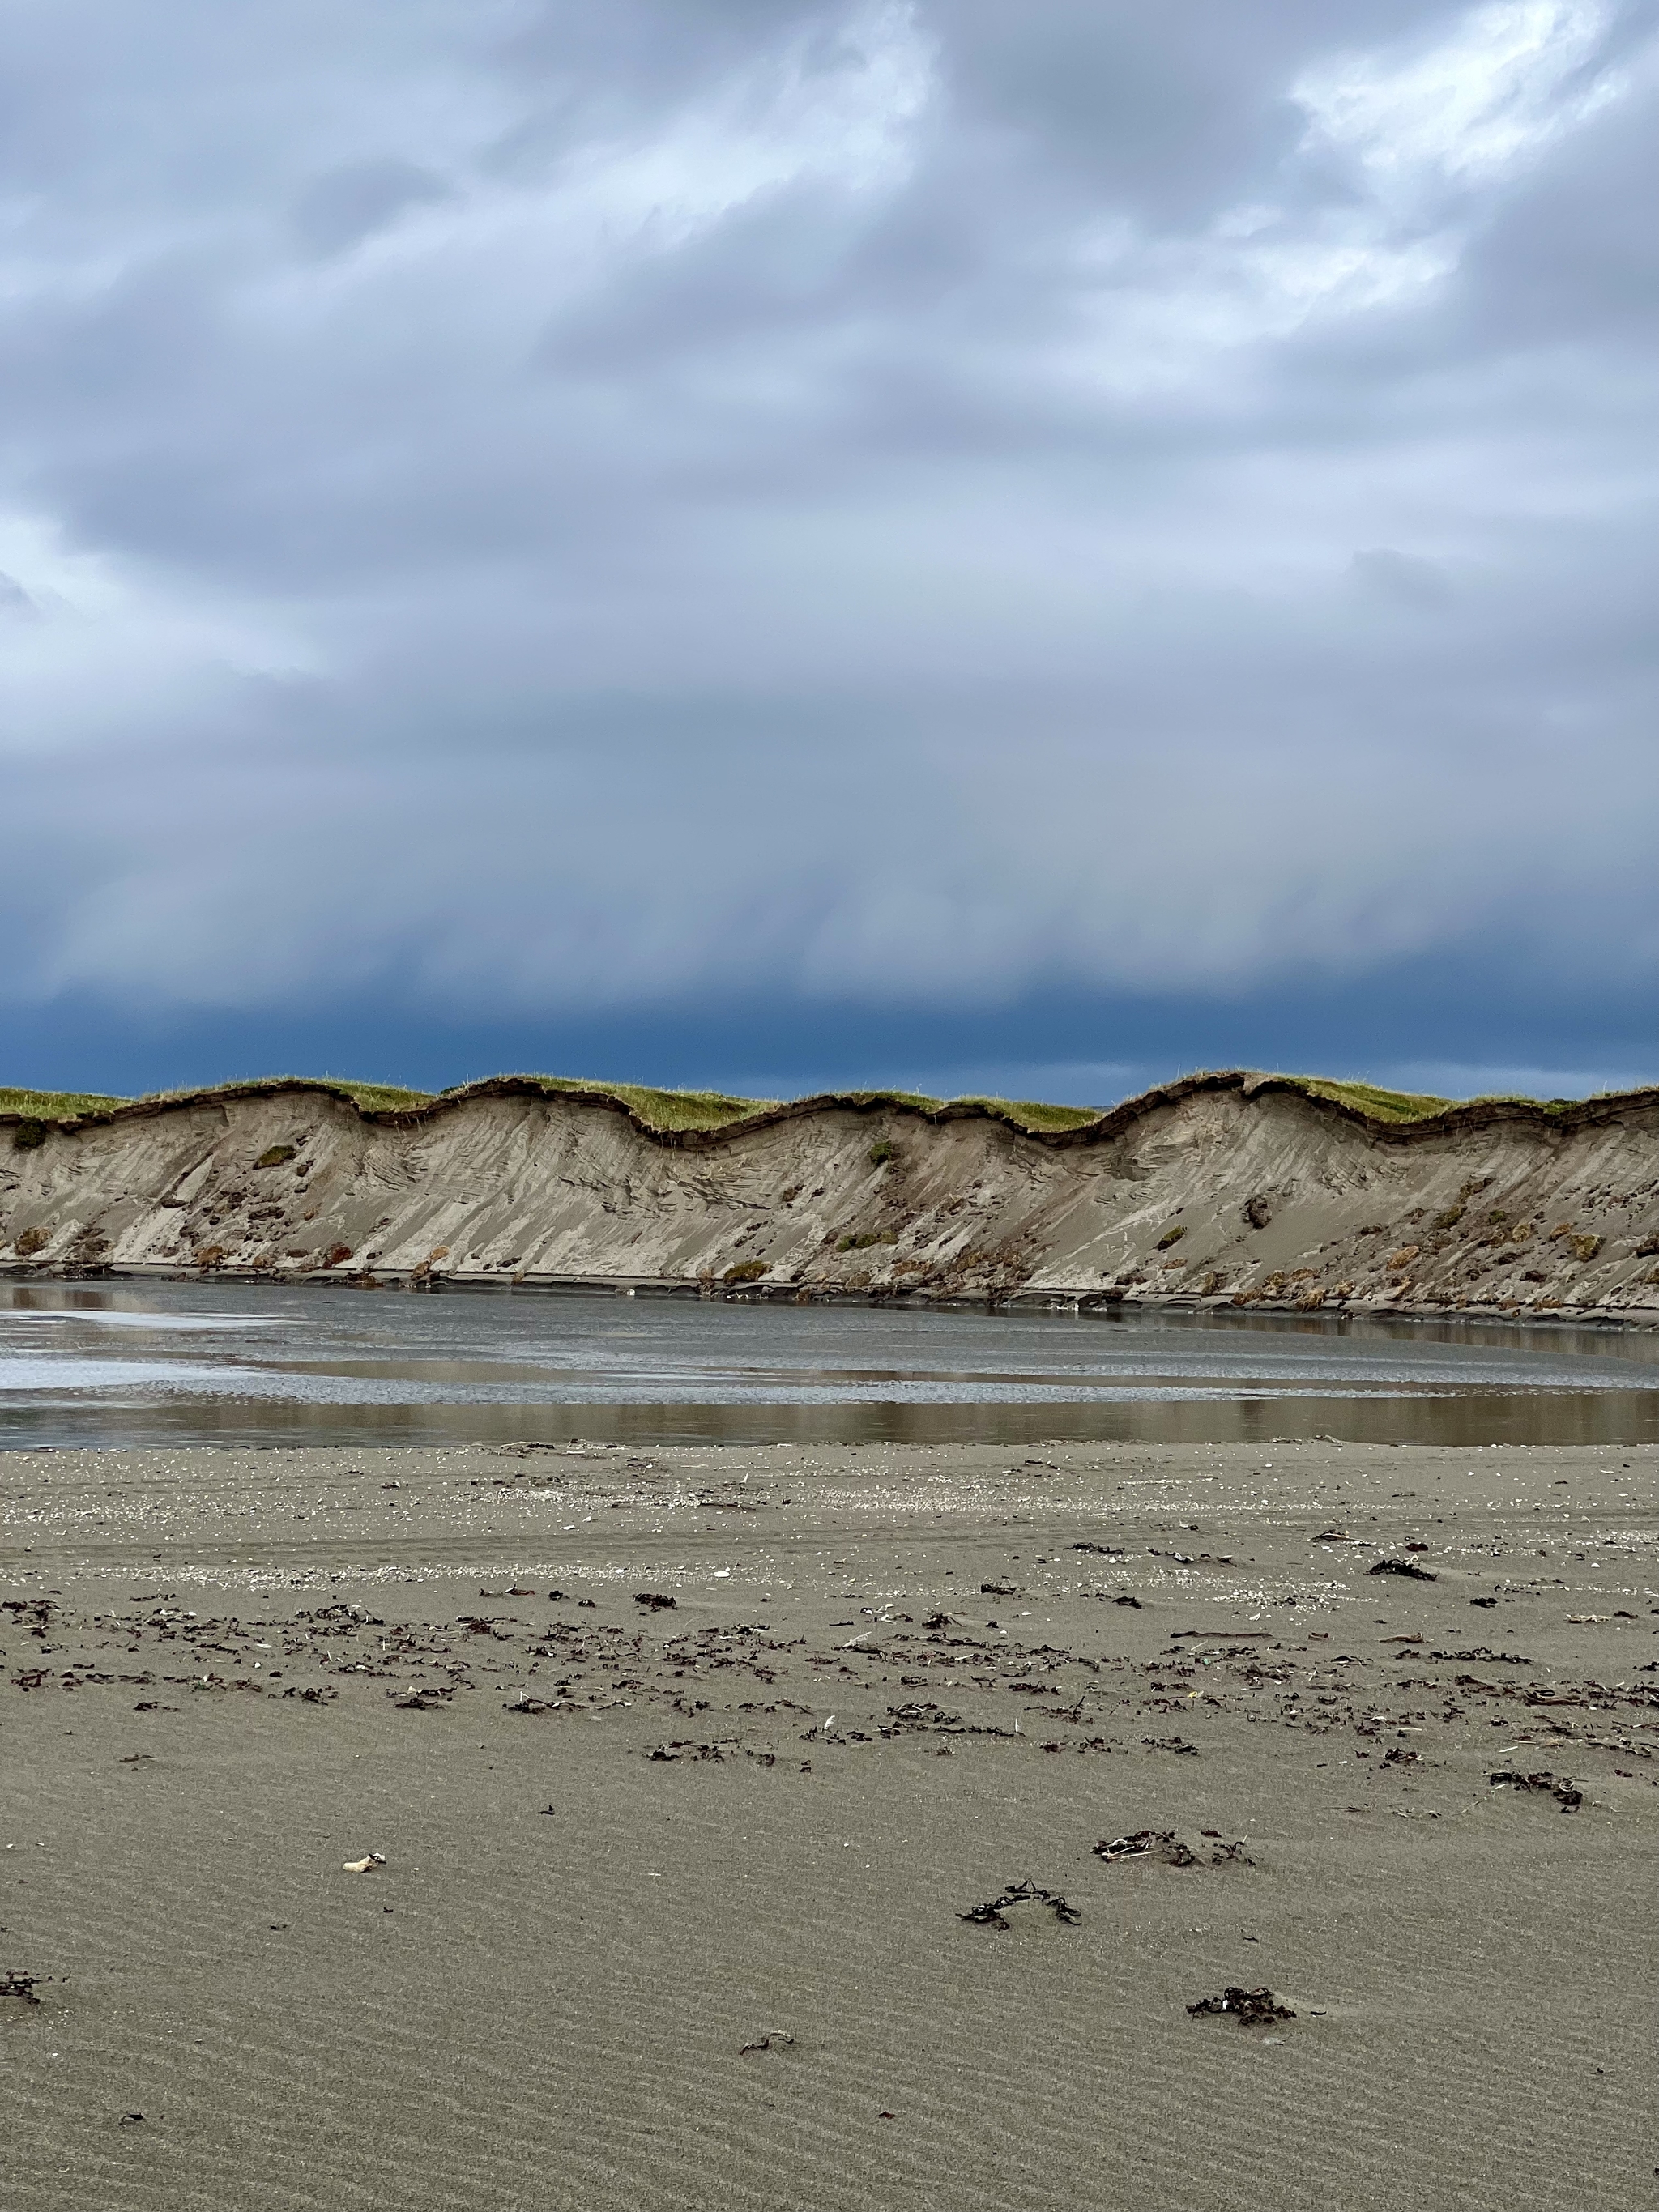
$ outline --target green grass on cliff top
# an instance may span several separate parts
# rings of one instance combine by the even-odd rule
[[[1412,1094],[1390,1091],[1367,1084],[1304,1077],[1277,1079],[1293,1083],[1310,1095],[1323,1097],[1349,1106],[1376,1120],[1395,1123],[1426,1119],[1461,1104],[1506,1101],[1534,1106],[1546,1112],[1560,1112],[1581,1101],[1567,1099],[1537,1100],[1521,1094],[1484,1094],[1476,1099],[1459,1100],[1424,1094]]]
[[[106,1111],[131,1102],[124,1098],[106,1095],[41,1091],[0,1086],[0,1113],[48,1121]]]
[[[663,1130],[712,1129],[744,1119],[781,1102],[735,1097],[717,1091],[678,1090],[528,1074],[511,1079],[537,1085],[545,1091],[599,1092],[620,1099],[647,1125]],[[834,1094],[849,1103],[872,1106],[891,1102],[932,1111],[947,1103],[979,1104],[1018,1127],[1036,1132],[1057,1132],[1082,1127],[1098,1120],[1104,1109],[986,1097],[950,1101],[900,1091],[869,1090]],[[1434,1096],[1396,1091],[1366,1084],[1298,1075],[1270,1079],[1352,1109],[1376,1121],[1400,1123],[1428,1119],[1462,1102]],[[312,1082],[352,1100],[366,1112],[394,1112],[418,1108],[447,1094],[331,1077],[319,1079],[272,1077],[191,1091],[151,1094],[145,1103],[210,1099],[222,1091],[287,1089],[297,1082]],[[0,1114],[48,1122],[100,1115],[133,1101],[106,1095],[0,1088]],[[1577,1102],[1522,1100],[1516,1101],[1556,1113]]]

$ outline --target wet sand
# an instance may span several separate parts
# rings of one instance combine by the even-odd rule
[[[0,1995],[0,2196],[36,2212],[732,2207],[1006,2212],[1624,2206],[1656,2201],[1659,1795],[1659,1450],[1312,1445],[853,1447],[5,1453],[0,1460],[7,1549],[0,1572],[0,1973],[33,1978],[33,1996]],[[1292,2015],[1255,2027],[1188,2008],[1232,1987],[1267,1987]],[[1012,1902],[987,1925],[960,1917],[1027,1881],[1067,1903]]]

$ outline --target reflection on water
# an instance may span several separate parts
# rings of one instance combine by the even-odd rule
[[[423,1296],[243,1285],[0,1285],[0,1446],[224,1443],[411,1444],[575,1437],[623,1441],[1259,1441],[1326,1435],[1366,1441],[1615,1443],[1659,1440],[1659,1332],[1362,1316],[1263,1316],[1239,1312],[984,1315],[497,1292]]]

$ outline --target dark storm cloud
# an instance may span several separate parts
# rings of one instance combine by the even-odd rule
[[[394,994],[413,1018],[605,1020],[619,1009],[748,1005],[781,1031],[813,1008],[1008,1011],[1040,999],[1368,989],[1439,961],[1475,1002],[1530,978],[1545,1030],[1580,992],[1640,998],[1659,958],[1651,739],[1652,123],[1659,77],[1652,8],[1586,0],[1185,5],[786,5],[735,0],[132,10],[74,0],[13,21],[0,160],[0,714],[11,860],[0,887],[17,1002],[114,995],[185,1019]],[[1583,1066],[1561,1035],[1481,1048],[1535,1067]],[[938,1058],[984,1066],[995,1050],[955,1031]]]

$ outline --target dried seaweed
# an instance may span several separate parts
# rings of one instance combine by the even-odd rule
[[[1049,1909],[1061,1925],[1078,1925],[1083,1916],[1060,1893],[1051,1892],[1029,1881],[1006,1884],[1000,1896],[957,1914],[960,1919],[971,1924],[1008,1932],[1012,1924],[1005,1916],[1007,1909],[1026,1904],[1038,1904]]]

